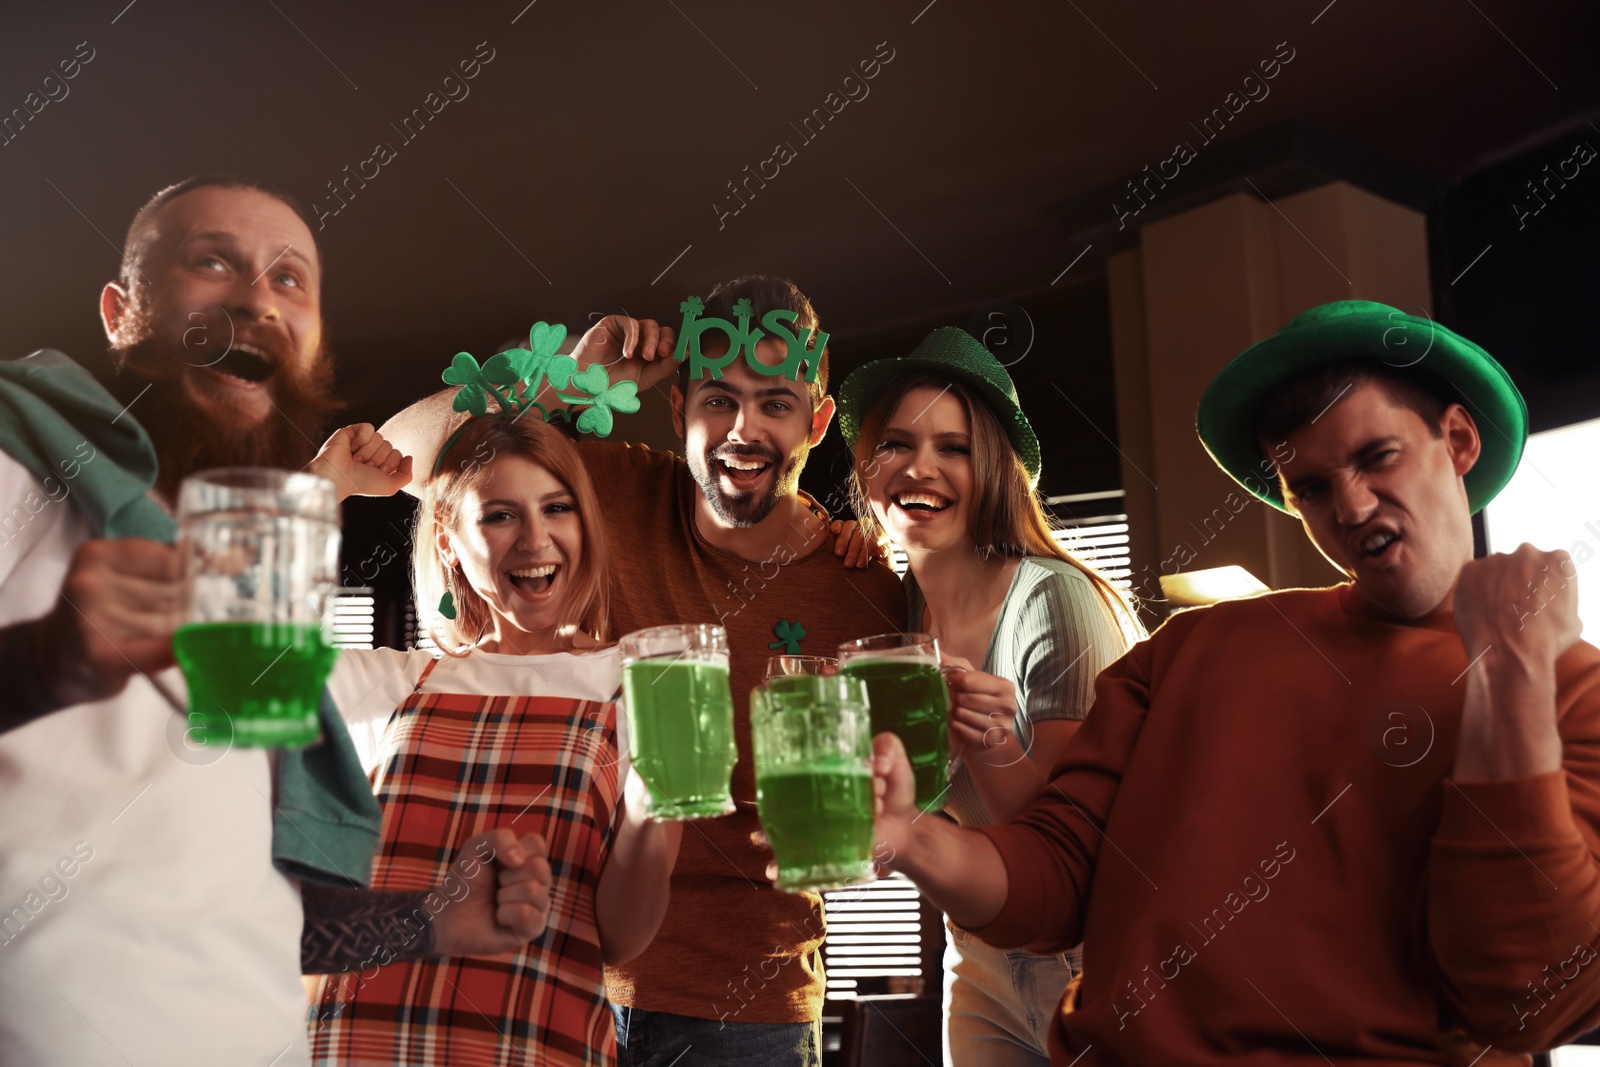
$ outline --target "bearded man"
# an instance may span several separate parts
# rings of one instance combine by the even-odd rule
[[[313,236],[290,199],[263,189],[196,177],[162,190],[140,210],[131,223],[117,280],[104,285],[99,306],[116,372],[110,390],[133,409],[151,436],[160,464],[156,490],[170,502],[185,473],[229,464],[302,468],[313,456],[328,414],[338,406],[329,396],[333,367],[323,336],[320,301],[320,255]]]
[[[500,829],[484,836],[495,862],[457,861],[471,890],[436,914],[420,906],[427,892],[366,892],[378,823],[377,809],[339,716],[323,712],[323,743],[296,752],[191,747],[167,694],[184,688],[172,655],[183,582],[170,511],[181,479],[201,468],[250,464],[309,469],[334,481],[340,495],[391,493],[410,478],[410,466],[368,426],[345,427],[317,451],[320,423],[332,407],[320,306],[321,261],[311,230],[290,200],[252,183],[215,177],[192,179],[159,192],[132,221],[118,279],[105,285],[99,306],[117,371],[115,398],[67,356],[49,350],[0,366],[0,668],[9,686],[0,713],[0,925],[0,1064],[304,1064],[308,1059],[302,974],[362,968],[369,960],[509,951],[543,929],[550,880],[541,842]]]

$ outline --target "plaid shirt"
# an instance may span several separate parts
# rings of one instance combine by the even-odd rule
[[[490,957],[437,957],[322,978],[309,1018],[314,1063],[323,1064],[403,1064],[448,1067],[523,1065],[613,1065],[616,1038],[606,998],[594,900],[600,873],[611,843],[620,790],[615,705],[562,697],[496,697],[420,693],[432,663],[388,724],[374,785],[384,813],[382,842],[374,866],[374,889],[419,890],[437,887],[466,838],[505,825],[520,835],[538,831],[548,843],[553,882],[547,931],[516,953]]]

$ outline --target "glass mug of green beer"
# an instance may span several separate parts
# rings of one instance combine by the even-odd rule
[[[868,689],[873,732],[894,732],[903,743],[913,771],[917,804],[924,810],[935,810],[947,787],[948,741],[948,692],[940,667],[937,639],[922,633],[897,633],[872,636],[839,646],[840,673],[862,680]]]
[[[866,686],[858,679],[834,675],[793,675],[766,682],[752,690],[750,712],[759,817],[778,865],[777,885],[782,890],[827,889],[860,883],[873,878],[873,782],[870,767],[872,728]]]
[[[734,731],[726,632],[722,627],[702,624],[655,627],[626,634],[620,641],[623,665],[623,693],[634,766],[648,787],[650,816],[659,820],[689,819],[730,814],[736,809],[728,786],[737,755]]]
[[[178,505],[179,543],[184,565],[184,618],[174,637],[174,651],[189,688],[189,732],[203,743],[261,747],[301,747],[319,739],[319,697],[337,654],[326,626],[328,608],[338,581],[340,537],[335,487],[326,479],[306,473],[264,468],[228,468],[198,472],[181,483]]]

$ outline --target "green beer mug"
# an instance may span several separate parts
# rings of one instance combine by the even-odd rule
[[[655,627],[626,634],[620,642],[623,665],[623,693],[634,766],[648,788],[649,816],[664,821],[728,815],[736,809],[730,791],[731,773],[737,759],[726,632],[721,626],[699,624]]]
[[[189,733],[202,744],[300,748],[320,737],[318,710],[321,692],[336,659],[327,612],[338,581],[340,537],[335,486],[321,476],[268,468],[226,468],[200,472],[183,480],[178,499],[179,544],[184,564],[183,621],[174,635],[174,651],[189,690]]]
[[[832,889],[873,879],[873,782],[870,766],[872,730],[866,687],[860,680],[841,676],[789,675],[756,686],[751,695],[751,722],[759,817],[778,864],[777,886],[782,890]]]
[[[949,696],[940,665],[937,639],[925,633],[895,633],[871,636],[839,646],[840,673],[864,681],[869,693],[873,732],[893,732],[901,739],[913,771],[917,804],[924,810],[936,810],[947,790],[949,753],[948,736]]]

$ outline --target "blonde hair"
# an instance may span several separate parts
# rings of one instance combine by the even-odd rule
[[[993,411],[962,381],[919,369],[891,380],[873,400],[862,419],[854,450],[851,495],[863,536],[874,542],[884,539],[884,531],[871,507],[867,485],[877,466],[876,454],[884,429],[906,395],[919,386],[948,391],[963,405],[969,419],[973,496],[968,509],[968,532],[982,560],[1021,558],[1028,555],[1055,558],[1073,565],[1089,579],[1113,618],[1131,642],[1144,637],[1144,630],[1126,600],[1104,577],[1059,544],[1052,535],[1055,526],[1042,507],[1021,460]]]
[[[500,458],[517,455],[543,468],[564,485],[574,498],[584,543],[565,606],[569,615],[559,627],[567,632],[581,631],[598,640],[604,640],[609,624],[608,547],[600,524],[597,498],[577,448],[560,430],[539,419],[492,415],[472,418],[451,444],[423,492],[413,538],[413,583],[420,613],[448,592],[452,595],[457,617],[440,620],[440,629],[429,628],[428,634],[445,654],[463,655],[462,647],[475,644],[494,622],[490,607],[468,583],[458,567],[446,567],[438,547],[438,532],[456,530],[465,493],[484,482],[488,466]]]

